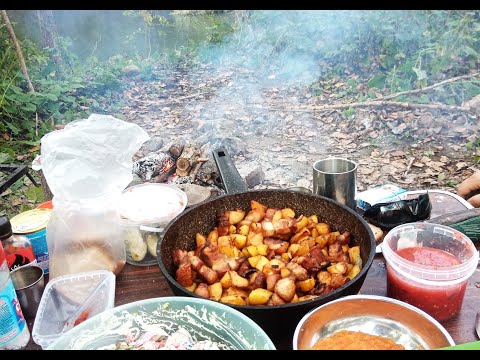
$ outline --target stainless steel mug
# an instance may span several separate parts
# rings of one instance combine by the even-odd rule
[[[11,276],[18,299],[23,313],[26,319],[34,319],[36,315],[38,308],[44,289],[44,272],[41,267],[34,265],[25,265],[27,266],[18,267],[11,271]]]
[[[349,207],[354,210],[356,209],[357,177],[357,170],[358,166],[356,162],[343,158],[337,158],[333,157],[316,161],[313,165],[313,193],[317,195],[321,195],[329,198]]]

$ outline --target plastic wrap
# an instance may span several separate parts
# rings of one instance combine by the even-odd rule
[[[132,180],[132,157],[149,137],[147,133],[137,125],[123,121],[107,115],[92,114],[88,119],[77,120],[69,124],[63,129],[49,133],[42,138],[41,146],[42,169],[48,185],[54,196],[53,203],[54,207],[52,216],[47,226],[47,241],[50,260],[50,279],[62,275],[97,270],[109,270],[118,275],[126,261],[125,247],[121,231],[117,204],[122,191]]]

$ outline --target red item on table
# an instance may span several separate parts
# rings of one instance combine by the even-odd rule
[[[443,285],[439,282],[438,286],[435,286],[413,282],[401,274],[392,269],[387,266],[387,290],[388,296],[408,303],[417,307],[425,311],[439,321],[444,321],[449,319],[456,315],[460,310],[466,289],[467,281],[453,283],[447,282]],[[453,255],[445,251],[428,247],[410,247],[397,250],[396,254],[407,260],[420,265],[442,268],[461,264],[461,261]]]

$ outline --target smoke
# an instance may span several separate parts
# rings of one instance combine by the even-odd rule
[[[333,27],[333,19],[330,14],[320,11],[254,11],[248,17],[234,23],[235,31],[215,44],[204,42],[198,50],[199,59],[210,65],[208,69],[214,69],[212,76],[226,76],[226,80],[216,85],[215,96],[209,101],[202,103],[203,109],[200,113],[192,107],[191,118],[199,120],[201,132],[212,137],[228,137],[241,138],[249,134],[264,140],[268,133],[281,132],[286,122],[274,112],[265,111],[274,103],[280,101],[276,95],[284,96],[288,89],[296,88],[300,94],[308,93],[308,86],[319,79],[325,71],[320,60],[318,49],[318,39],[326,38],[323,34]],[[301,103],[295,95],[289,98],[288,104]]]
[[[318,78],[320,71],[314,50],[316,39],[319,35],[318,18],[319,13],[315,11],[254,11],[252,15],[238,24],[235,32],[221,43],[216,45],[206,44],[199,49],[199,57],[218,66],[238,66],[252,71],[257,75],[269,73],[279,80],[285,83],[308,83]]]

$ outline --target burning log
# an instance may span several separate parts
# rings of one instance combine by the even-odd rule
[[[201,156],[201,152],[199,147],[193,142],[187,144],[184,148],[180,156],[176,162],[176,174],[179,176],[187,176],[193,167]]]
[[[159,153],[152,153],[134,162],[132,168],[133,173],[138,175],[143,181],[151,181],[154,177],[156,182],[163,182],[175,169],[175,161],[170,155],[166,153],[161,152]]]

